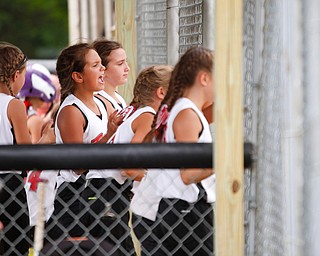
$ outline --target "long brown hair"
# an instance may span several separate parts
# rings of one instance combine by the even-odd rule
[[[210,50],[201,46],[195,46],[188,49],[181,57],[177,64],[176,64],[172,73],[167,94],[161,104],[161,106],[165,105],[169,113],[170,111],[177,100],[182,97],[185,90],[193,86],[197,75],[201,71],[206,71],[213,74],[214,59],[213,52]],[[146,137],[144,141],[146,142],[150,142],[154,139],[159,143],[162,139],[164,131],[164,125],[157,125],[157,120],[160,119],[164,122],[163,118],[158,118],[159,114],[163,114],[163,109],[165,108],[160,107],[159,110],[155,116],[150,133]]]
[[[95,40],[92,44],[93,48],[96,50],[99,55],[101,59],[102,64],[107,70],[108,62],[109,64],[109,60],[108,58],[112,51],[117,50],[115,49],[123,48],[121,44],[120,43],[116,41],[112,41],[102,38]]]
[[[72,78],[72,72],[76,71],[77,72],[82,72],[84,68],[86,63],[86,58],[85,60],[86,55],[90,49],[93,49],[93,47],[87,43],[80,43],[68,47],[62,50],[62,51],[58,57],[56,67],[57,74],[61,85],[61,104],[65,98],[70,94],[74,93],[75,87],[74,82]]]
[[[8,89],[11,95],[11,96],[15,96],[12,89],[10,85],[10,79],[12,78],[16,71],[20,71],[24,69],[26,65],[27,58],[23,52],[16,46],[7,42],[0,42],[0,82],[4,83]]]

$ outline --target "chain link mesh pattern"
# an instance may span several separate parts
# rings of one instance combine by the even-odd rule
[[[243,102],[244,110],[244,141],[249,141],[254,143],[256,139],[254,135],[255,124],[254,119],[254,113],[257,108],[256,102],[254,99],[255,95],[254,88],[257,82],[255,79],[255,75],[258,71],[255,62],[255,48],[257,38],[256,34],[257,32],[255,27],[256,11],[256,1],[250,0],[244,1],[243,24],[243,37],[244,41],[243,48],[243,67],[244,103]],[[245,241],[245,255],[252,255],[254,244],[254,233],[252,232],[254,223],[255,203],[255,175],[256,170],[249,169],[245,169],[244,178],[244,213],[245,235],[244,239]]]
[[[166,5],[166,1],[161,0],[157,1],[139,0],[141,1],[137,1],[137,14],[138,18],[137,27],[137,34],[138,32],[137,40],[138,44],[137,53],[138,58],[137,60],[138,66],[138,70],[142,70],[143,68],[151,65],[160,64],[167,64],[167,36]]]
[[[203,4],[202,0],[180,0],[179,3],[179,51],[180,57],[188,49],[193,46],[198,45],[202,45],[203,41],[203,16],[202,12]]]
[[[262,57],[263,61],[262,66],[261,83],[259,103],[259,114],[258,134],[257,191],[256,236],[255,251],[257,255],[284,255],[283,246],[283,216],[282,212],[283,202],[283,179],[281,170],[282,162],[281,139],[281,120],[283,112],[281,101],[283,88],[281,84],[281,42],[278,35],[281,35],[283,29],[279,26],[282,17],[281,14],[280,2],[270,0],[264,2],[265,14],[263,49]]]
[[[304,140],[304,164],[303,168],[304,172],[304,189],[303,208],[304,230],[303,238],[305,238],[303,250],[304,255],[317,255],[320,250],[320,244],[318,239],[320,234],[320,224],[319,219],[320,207],[319,200],[320,188],[319,152],[320,138],[319,134],[320,128],[320,97],[320,75],[319,71],[320,59],[320,18],[318,14],[320,9],[320,1],[307,1],[303,1],[302,8],[303,10],[302,33],[304,48],[303,46],[304,72],[303,82],[304,92],[303,98],[304,112],[304,127],[303,132]]]

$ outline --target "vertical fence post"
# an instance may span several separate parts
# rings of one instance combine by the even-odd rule
[[[214,26],[214,22],[215,4],[216,0],[211,0],[209,1],[203,1],[203,46],[210,49],[215,49],[214,45],[215,31]]]
[[[216,27],[215,82],[216,92],[215,115],[216,131],[215,146],[215,165],[217,189],[216,218],[216,255],[221,256],[240,256],[244,255],[244,237],[243,214],[243,175],[244,171],[243,164],[243,145],[242,80],[242,14],[243,10],[242,5],[242,0],[216,0]]]
[[[116,28],[116,40],[121,43],[124,48],[126,52],[129,65],[131,70],[129,73],[129,77],[126,85],[119,87],[120,94],[124,97],[127,102],[131,100],[133,95],[133,89],[136,78],[136,38],[135,9],[135,1],[117,0],[115,3]]]
[[[90,37],[91,41],[94,41],[98,36],[98,17],[97,4],[97,0],[91,0],[89,3],[90,16],[89,20],[90,28]]]
[[[80,22],[79,5],[79,1],[77,0],[68,0],[68,16],[69,20],[68,24],[69,34],[69,43],[70,45],[76,43],[78,39],[79,41],[80,35]]]
[[[304,125],[303,129],[304,151],[304,165],[303,169],[304,181],[303,208],[303,228],[304,246],[303,255],[308,256],[317,255],[320,250],[320,245],[319,241],[320,233],[320,222],[319,218],[320,206],[319,202],[320,188],[319,148],[320,142],[320,117],[319,113],[320,105],[320,74],[319,70],[320,60],[320,18],[319,14],[320,8],[320,2],[308,0],[302,1],[303,19],[301,23],[303,26],[303,49],[304,55],[303,72],[303,88],[304,100],[303,104],[304,112],[303,118]],[[296,27],[292,33],[296,32]]]
[[[112,20],[112,1],[110,0],[104,0],[103,4],[104,6],[104,23],[105,31],[104,29],[105,36],[107,39],[112,40]]]
[[[81,16],[80,23],[80,27],[81,35],[80,42],[89,42],[90,37],[89,34],[89,20],[88,1],[86,0],[80,0],[80,18]]]
[[[175,65],[179,59],[179,1],[177,0],[167,0],[167,60],[169,65]]]

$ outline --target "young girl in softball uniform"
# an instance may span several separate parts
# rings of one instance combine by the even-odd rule
[[[125,182],[129,177],[135,179],[140,180],[143,175],[143,170],[104,170],[95,171],[90,170],[87,175],[90,186],[87,186],[82,196],[90,205],[91,211],[88,211],[87,225],[92,225],[99,217],[102,221],[96,225],[93,230],[94,236],[108,236],[112,243],[117,244],[120,255],[134,255],[134,248],[130,234],[129,221],[129,205],[130,199],[128,195],[128,188]],[[141,143],[146,134],[150,131],[152,122],[155,114],[159,107],[161,102],[166,94],[172,69],[170,66],[152,66],[145,69],[138,75],[133,92],[134,96],[130,106],[117,113],[124,116],[124,120],[108,143]]]
[[[134,230],[142,245],[142,255],[213,255],[213,211],[212,204],[215,200],[215,181],[212,169],[163,169],[159,170],[150,170],[142,180],[135,192],[130,207],[133,213],[133,224]],[[183,55],[175,67],[172,75],[168,92],[154,120],[151,133],[147,136],[146,141],[151,138],[156,142],[167,143],[210,143],[212,140],[208,122],[203,114],[202,110],[213,104],[214,97],[213,82],[213,55],[211,51],[202,47],[192,47]]]
[[[21,89],[25,81],[26,67],[27,58],[19,48],[7,42],[0,42],[0,132],[0,144],[8,145],[19,144],[31,144],[31,139],[27,125],[27,116],[24,103],[20,100],[15,97]],[[29,222],[27,212],[26,196],[23,186],[23,179],[21,171],[16,171],[8,170],[6,171],[0,171],[1,188],[0,193],[0,204],[1,208],[0,215],[0,220],[3,225],[3,236],[0,242],[0,255],[26,255],[32,242],[26,240]],[[44,128],[43,135],[37,143],[53,143],[55,138],[53,131],[50,127],[53,122],[48,122]]]
[[[105,101],[109,115],[111,115],[114,111],[118,110],[118,111],[128,106],[123,98],[117,91],[118,86],[123,86],[127,81],[130,68],[127,62],[127,58],[126,53],[121,44],[117,42],[104,39],[99,39],[94,41],[92,45],[99,55],[101,57],[102,63],[105,67],[104,82],[104,89],[98,92],[97,95]]]
[[[126,120],[124,124],[120,125],[116,133],[114,134],[109,142],[114,143],[141,143],[145,137],[150,131],[154,116],[158,110],[161,102],[164,98],[167,92],[173,67],[166,65],[149,66],[141,71],[137,78],[133,93],[134,97],[130,105],[134,112]],[[122,175],[129,177],[134,180],[140,181],[144,175],[144,172],[140,170],[130,169],[122,170]]]
[[[56,89],[51,80],[49,70],[44,66],[40,64],[36,63],[32,65],[27,65],[26,77],[24,85],[17,96],[22,100],[24,100],[28,117],[28,127],[31,138],[33,143],[39,140],[41,136],[41,132],[44,124],[46,120],[36,112],[44,105],[49,104],[53,105],[53,103],[56,98]]]
[[[25,83],[17,96],[24,101],[26,108],[28,118],[27,120],[27,124],[31,138],[33,143],[39,140],[44,125],[47,121],[37,113],[37,110],[47,103],[53,104],[56,97],[56,89],[51,80],[49,70],[41,64],[36,63],[32,65],[27,65]],[[27,199],[30,225],[31,229],[30,236],[33,241],[34,230],[38,217],[38,204],[39,200],[38,185],[40,181],[45,182],[45,201],[44,205],[45,211],[45,220],[47,221],[50,217],[53,211],[53,203],[55,195],[56,176],[57,172],[54,170],[48,170],[44,171],[38,170],[28,170],[26,179],[25,180],[25,187]]]
[[[97,51],[105,68],[104,77],[104,88],[94,94],[105,103],[109,117],[109,123],[117,126],[122,123],[123,116],[116,114],[126,107],[127,105],[125,101],[117,91],[118,86],[122,86],[126,83],[130,69],[127,63],[126,53],[121,44],[115,41],[111,41],[104,39],[98,39],[92,43],[93,48]],[[112,187],[117,193],[120,188],[116,186],[121,186],[124,195],[128,196],[131,188],[131,181],[126,181],[122,178],[118,181],[118,171],[108,170],[97,170],[99,171],[88,172],[86,176],[87,181],[86,186],[86,191],[90,191],[94,190],[99,194],[103,192],[97,190],[95,182],[100,178],[105,182],[104,187]],[[114,244],[121,244],[124,251],[130,252],[133,247],[133,245],[130,237],[121,240],[122,234],[121,223],[119,223],[117,227],[113,227],[112,236],[109,240]],[[90,234],[101,237],[101,235],[108,236],[108,232],[97,227],[89,221],[91,225],[89,228]],[[96,196],[85,196],[85,200],[90,204],[85,205],[87,208],[91,204],[96,205],[95,200]],[[91,216],[99,225],[100,217],[87,214]],[[83,221],[88,224],[86,220],[86,216],[84,216]],[[89,182],[94,179],[96,180],[93,182]],[[126,183],[123,185],[123,180]],[[118,251],[121,252],[120,248]]]
[[[104,67],[98,54],[91,45],[84,43],[80,43],[65,48],[59,55],[56,68],[61,86],[61,105],[58,111],[55,124],[56,143],[105,143],[115,131],[117,127],[110,125],[108,121],[108,116],[106,107],[103,101],[94,96],[95,92],[102,90],[104,87]],[[60,170],[57,179],[58,192],[54,207],[55,209],[50,222],[47,227],[49,238],[63,240],[67,236],[76,237],[84,235],[85,231],[78,225],[79,218],[85,211],[78,197],[84,188],[85,180],[84,174],[89,170]],[[64,234],[64,229],[68,229],[68,234]],[[68,209],[64,209],[67,205]]]

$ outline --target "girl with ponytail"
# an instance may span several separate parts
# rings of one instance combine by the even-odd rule
[[[212,204],[215,200],[215,194],[214,190],[215,184],[214,172],[212,168],[200,169],[170,169],[150,170],[141,181],[132,200],[130,207],[133,213],[133,229],[141,244],[142,255],[213,255],[213,209]],[[172,73],[168,91],[154,119],[151,131],[146,137],[145,142],[172,143],[211,143],[212,139],[208,122],[203,112],[213,105],[214,99],[213,63],[214,59],[211,51],[203,47],[191,47],[179,60]]]

